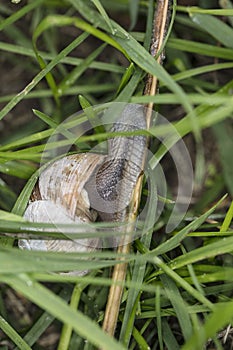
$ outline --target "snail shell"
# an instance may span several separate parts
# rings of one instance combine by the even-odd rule
[[[123,221],[130,202],[135,185],[139,176],[142,172],[142,167],[146,146],[146,138],[142,135],[114,137],[108,141],[108,155],[89,153],[76,154],[63,157],[50,165],[41,174],[32,194],[30,202],[23,216],[29,221],[50,223],[89,223],[95,221],[98,214],[102,221]],[[92,251],[100,247],[100,241],[97,237],[82,240],[78,239],[72,240],[19,240],[19,246],[26,249],[71,252]],[[146,128],[143,106],[129,105],[124,109],[118,122],[114,124],[112,131],[132,131]],[[87,272],[74,271],[70,273],[81,275]],[[116,246],[117,240],[111,245]]]
[[[90,204],[87,192],[84,187],[89,178],[95,170],[98,165],[104,161],[106,156],[90,153],[84,154],[76,154],[68,156],[54,162],[46,169],[42,172],[32,194],[30,202],[24,214],[25,219],[32,222],[40,222],[58,224],[81,223],[89,223],[95,221],[97,213],[90,208]],[[18,243],[20,248],[24,249],[46,251],[75,252],[89,252],[97,249],[99,245],[99,238],[88,238],[86,239],[50,240],[29,240],[21,239]],[[73,271],[68,274],[82,275],[87,273],[87,271]],[[88,226],[88,232],[93,231],[93,227]],[[68,238],[72,238],[71,233]]]

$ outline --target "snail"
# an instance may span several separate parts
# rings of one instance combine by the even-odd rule
[[[123,221],[131,200],[132,194],[138,178],[142,172],[142,167],[146,146],[146,137],[141,135],[116,136],[108,140],[108,155],[88,152],[68,155],[53,162],[40,175],[31,195],[30,201],[24,214],[25,219],[32,222],[57,223],[86,223],[88,232],[95,230],[89,224],[97,219],[108,222]],[[98,249],[103,245],[99,238],[86,238],[84,239],[56,240],[34,240],[20,239],[18,243],[20,248],[32,250],[59,251],[68,252],[89,252]],[[116,132],[140,130],[146,128],[144,113],[144,108],[139,105],[128,104],[123,110],[118,120],[113,125],[111,131]],[[70,274],[83,275],[88,271],[71,271]],[[114,246],[118,244],[117,239],[108,245]]]

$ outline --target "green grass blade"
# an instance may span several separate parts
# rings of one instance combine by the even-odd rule
[[[181,349],[184,350],[198,350],[203,348],[208,339],[214,338],[217,332],[222,330],[227,325],[232,322],[233,308],[233,301],[225,302],[225,305],[219,305],[215,306],[215,310],[207,319],[204,325],[200,326],[197,332],[193,334],[193,335],[186,343]]]
[[[0,211],[0,220],[11,221],[20,221],[24,222],[24,220],[21,216],[8,212],[1,210]]]
[[[180,350],[180,346],[179,346],[175,337],[171,330],[169,325],[166,319],[162,319],[163,336],[164,342],[169,350]]]
[[[172,304],[179,322],[184,337],[187,341],[189,339],[192,333],[192,326],[191,322],[190,317],[187,311],[187,306],[182,297],[174,281],[169,277],[165,275],[161,275],[160,278],[162,282],[163,286],[168,297]]]
[[[54,121],[51,117],[47,116],[46,114],[34,109],[33,108],[33,113],[42,120],[49,126],[52,128],[54,128],[58,127],[58,123]]]
[[[130,102],[130,100],[140,81],[142,77],[142,73],[140,69],[136,68],[135,71],[132,76],[128,83],[119,94],[116,98],[115,101],[116,102]]]
[[[69,350],[69,346],[73,329],[72,325],[68,324],[64,324],[63,327],[61,334],[60,341],[59,340],[58,350]],[[78,307],[81,297],[82,292],[87,286],[87,284],[81,284],[77,283],[74,287],[71,297],[70,304],[70,308],[75,311],[76,309],[77,311]]]
[[[127,84],[132,76],[133,72],[134,72],[135,68],[133,63],[131,63],[127,68],[122,78],[117,91],[117,96],[120,93]]]
[[[138,328],[137,330],[135,326],[133,329],[133,334],[134,338],[136,341],[139,348],[139,349],[144,350],[148,350],[149,347],[148,344],[142,335],[138,330]]]
[[[195,23],[201,28],[213,37],[218,41],[224,45],[229,48],[233,48],[233,43],[232,39],[233,35],[233,29],[226,24],[221,20],[209,15],[196,13],[190,13],[190,16],[194,23]]]
[[[72,310],[62,299],[43,286],[39,284],[32,279],[25,275],[20,275],[19,277],[15,276],[4,277],[5,283],[9,284],[13,288],[24,295],[30,300],[63,322],[65,322],[73,327],[73,329],[85,339],[86,339],[93,344],[99,347],[108,348],[114,350],[121,350],[126,349],[123,345],[119,343],[108,335],[103,332],[96,323],[91,320],[81,312]]]
[[[0,205],[3,209],[8,211],[11,210],[12,207],[17,197],[17,196],[13,190],[6,184],[7,183],[0,178]],[[0,173],[1,171],[1,163],[0,165]]]
[[[233,168],[232,156],[233,142],[233,134],[232,129],[230,124],[231,122],[230,120],[229,123],[219,123],[218,125],[214,126],[213,130],[218,142],[218,146],[220,155],[220,160],[222,164],[223,172],[223,174],[227,188],[232,197],[233,197],[233,184],[232,180]]]
[[[8,26],[12,24],[29,13],[31,11],[36,8],[44,2],[46,0],[36,0],[31,3],[30,3],[23,7],[19,10],[15,12],[0,23],[0,31],[5,29]]]
[[[0,268],[0,315],[12,323],[7,331],[13,327],[29,346],[36,348],[53,329],[60,338],[59,350],[92,350],[105,347],[111,350],[113,342],[117,348],[175,350],[188,346],[190,350],[213,346],[219,350],[225,347],[222,335],[232,321],[233,257],[232,205],[230,195],[217,203],[225,191],[232,192],[231,121],[233,109],[231,70],[233,66],[232,41],[232,2],[227,0],[216,2],[215,8],[203,0],[195,2],[201,7],[177,6],[175,0],[170,5],[172,16],[164,41],[166,57],[161,68],[150,54],[155,4],[153,0],[139,2],[122,0],[113,3],[106,0],[30,1],[18,4],[0,4],[0,28],[3,38],[0,42],[1,60],[10,72],[3,70],[3,92],[1,97],[0,126]],[[39,174],[47,166],[50,159],[59,159],[68,147],[71,152],[86,150],[116,135],[96,125],[95,117],[110,100],[146,104],[154,102],[156,111],[166,116],[170,123],[152,126],[150,132],[142,131],[143,135],[153,135],[149,146],[155,155],[150,164],[154,168],[160,160],[164,160],[168,195],[157,196],[149,173],[145,178],[137,230],[143,236],[135,241],[130,254],[119,254],[115,251],[100,250],[89,253],[70,253],[29,251],[10,246],[18,239],[68,239],[62,232],[79,239],[116,234],[118,223],[94,222],[88,227],[84,224],[57,225],[24,221],[22,217]],[[170,160],[163,159],[174,143],[185,136],[196,169],[206,172],[199,196],[194,195],[189,211],[174,232],[165,233],[173,206],[177,180],[169,170]],[[122,262],[123,257],[129,266],[126,281],[118,284],[124,288],[116,336],[120,342],[112,340],[100,330],[109,287],[113,283],[110,274],[114,265]],[[7,292],[11,287],[29,300],[22,306],[26,313],[32,302],[37,304],[43,316],[37,321],[34,317],[24,323],[18,321]],[[158,76],[160,88],[156,96],[142,96],[147,73]],[[93,131],[79,138],[71,133],[88,121]],[[86,276],[73,276],[58,273],[59,271],[90,270]],[[156,223],[153,215],[158,199],[165,205]],[[72,305],[67,305],[72,286],[79,284],[80,288],[74,292]],[[137,22],[134,33],[127,30],[131,20],[131,25]],[[206,149],[199,151],[202,135]],[[76,311],[79,299],[83,318]],[[200,167],[200,153],[205,155],[205,161]],[[64,286],[68,294],[56,294]],[[143,222],[147,223],[153,232],[147,232]],[[144,207],[149,195],[154,198]],[[64,119],[74,113],[78,118]],[[36,54],[43,70],[35,62]],[[77,114],[79,107],[86,109]],[[162,145],[161,138],[169,141]],[[32,42],[37,45],[35,54]],[[90,318],[95,328],[90,328]],[[44,78],[51,78],[48,85]],[[173,127],[175,136],[170,136]]]
[[[177,10],[186,12],[190,14],[198,13],[201,14],[206,14],[220,16],[232,16],[233,14],[233,9],[229,8],[228,10],[223,9],[208,9],[202,8],[195,6],[186,7],[182,6],[177,6]]]
[[[190,112],[193,110],[183,91],[173,80],[167,72],[163,68],[150,54],[146,49],[142,46],[127,32],[123,28],[113,21],[112,20],[112,24],[116,32],[116,33],[113,37],[120,45],[131,59],[141,68],[148,73],[156,76],[171,90],[175,93],[181,104],[183,104],[185,109]],[[95,25],[97,25],[104,29],[108,31],[108,29],[105,24],[101,17],[94,11],[90,11],[90,10],[84,1],[80,0],[69,0],[78,11],[88,20]]]
[[[26,343],[7,321],[0,315],[0,329],[2,329],[5,334],[17,345],[20,350],[32,350],[30,346]]]
[[[233,25],[233,13],[231,14],[229,14],[229,11],[230,9],[232,13],[233,11],[233,5],[231,1],[232,0],[219,0],[219,4],[223,9],[227,10],[227,15],[229,15],[229,16],[228,20],[231,25],[232,27]]]
[[[227,231],[230,227],[230,225],[233,219],[233,200],[232,202],[229,209],[226,214],[225,218],[221,226],[220,231],[221,233]]]
[[[233,63],[231,62],[224,63],[211,64],[206,66],[202,66],[197,68],[192,69],[188,69],[182,72],[175,74],[172,76],[175,81],[180,81],[184,79],[190,78],[197,75],[215,71],[223,69],[228,69],[233,68]]]
[[[139,0],[130,0],[129,3],[129,10],[131,22],[130,25],[130,29],[131,31],[134,27],[137,21],[139,10]]]
[[[189,232],[195,230],[207,219],[210,214],[214,212],[214,211],[217,207],[226,197],[225,195],[221,200],[204,214],[190,223],[190,224],[185,227],[178,233],[173,237],[169,239],[153,250],[149,253],[147,254],[151,255],[155,255],[154,256],[163,254],[170,250],[171,250],[178,246],[180,243],[186,236]]]
[[[120,338],[126,346],[129,346],[130,338],[132,333],[134,320],[136,316],[136,309],[138,302],[140,298],[140,293],[132,287],[128,292],[128,296],[126,304],[124,316],[122,321],[122,325],[120,334]],[[133,267],[132,275],[131,280],[137,284],[142,285],[145,274],[146,268],[146,260],[144,261],[136,260]],[[151,201],[147,214],[145,218],[145,222],[147,222],[149,228],[150,226],[150,222],[153,227],[153,218],[151,218],[151,214],[156,207],[156,203],[157,197],[155,194],[154,197]],[[143,245],[144,251],[148,251],[151,243],[152,237],[152,231],[147,233],[142,236],[140,240],[140,244]]]
[[[17,177],[21,179],[28,179],[32,174],[35,170],[35,166],[34,166],[31,164],[26,164],[22,162],[18,161],[12,161],[2,162],[2,160],[0,160],[0,172],[8,175]]]
[[[13,44],[2,42],[0,42],[0,49],[7,52],[34,58],[35,57],[35,53],[33,49]],[[95,61],[91,63],[89,68],[110,72],[117,73],[124,73],[124,67],[119,66],[113,63]],[[80,58],[72,57],[63,57],[65,58],[61,58],[60,63],[68,64],[69,65],[76,66],[82,63],[84,59]],[[56,57],[51,53],[45,52],[39,50],[38,52],[41,57],[45,60],[52,60]]]
[[[31,346],[35,344],[35,343],[47,328],[51,325],[55,318],[55,317],[48,313],[49,312],[44,312],[38,319],[34,324],[31,329],[27,332],[23,339],[24,339],[25,342]],[[67,302],[68,302],[70,298],[71,292],[70,288],[67,286],[65,286],[58,295],[62,299]],[[18,350],[19,348],[17,347],[13,350]]]
[[[27,205],[31,194],[34,187],[38,178],[39,174],[39,173],[37,170],[31,177],[28,181],[24,188],[21,192],[16,201],[12,210],[12,213],[15,214],[22,216],[25,211]]]
[[[72,50],[80,44],[80,37],[78,37],[70,44],[57,55],[42,71],[38,73],[26,87],[20,92],[16,95],[12,99],[0,112],[0,120],[4,118],[6,114],[10,112],[21,100],[25,98],[25,97],[46,75],[49,72],[59,63],[61,59],[68,55]]]
[[[170,48],[172,48],[186,52],[196,53],[202,55],[212,57],[216,57],[228,60],[232,60],[233,58],[233,53],[231,49],[227,48],[225,48],[217,47],[213,45],[205,44],[198,42],[181,39],[178,39],[170,38],[167,45]]]
[[[136,103],[146,103],[153,102],[159,105],[160,104],[180,104],[175,95],[173,94],[165,93],[160,95],[154,96],[150,96],[146,95],[142,96],[132,96],[131,101],[129,102]],[[194,104],[203,104],[212,106],[215,105],[220,105],[228,102],[229,100],[229,96],[225,95],[226,96],[222,95],[217,96],[214,94],[207,94],[205,95],[195,94],[192,93],[187,95],[190,101]],[[199,116],[197,116],[197,119],[199,119]]]
[[[170,263],[170,267],[174,269],[176,269],[187,265],[193,263],[222,254],[226,254],[232,252],[233,237],[226,237],[213,243],[208,244],[202,247],[196,249],[190,252],[176,258]]]
[[[46,130],[33,134],[30,135],[18,140],[12,142],[2,146],[0,146],[0,151],[5,151],[12,150],[16,148],[22,147],[32,143],[39,142],[49,137],[54,131],[54,129],[49,129],[51,130]]]
[[[164,349],[163,344],[163,331],[161,313],[161,287],[159,286],[156,287],[155,304],[155,309],[157,317],[156,318],[157,328],[159,344],[159,350],[163,350]]]
[[[114,30],[111,23],[110,19],[107,14],[104,8],[99,0],[91,0],[96,7],[108,26],[111,33],[114,34]]]
[[[0,271],[1,277],[6,276],[15,272],[19,274],[23,272],[47,272],[76,271],[78,268],[78,271],[93,270],[100,269],[106,267],[112,266],[121,260],[114,259],[110,260],[106,259],[91,260],[92,256],[92,253],[60,253],[56,252],[34,251],[20,250],[15,248],[9,249],[0,249],[0,263],[1,261]],[[80,282],[80,277],[76,279]],[[18,264],[16,263],[18,258]],[[93,253],[95,256],[95,251]],[[39,261],[34,261],[36,259]]]
[[[46,18],[41,22],[40,23],[34,32],[33,37],[33,45],[36,55],[38,61],[41,68],[41,69],[45,69],[46,68],[46,64],[44,60],[40,55],[38,51],[37,46],[36,44],[39,37],[42,33],[51,27],[55,26],[55,25],[59,26],[63,26],[69,23],[69,21],[67,18],[67,23],[62,16],[55,20],[50,18],[50,17]],[[59,96],[63,94],[63,92],[62,87],[58,88],[54,78],[50,70],[45,76],[47,81],[48,85],[53,93],[54,98],[58,106],[60,106],[60,101]],[[88,37],[88,33],[84,33],[79,36],[80,40],[79,44],[80,44]]]
[[[71,71],[61,82],[58,86],[58,91],[59,95],[63,95],[67,88],[74,84],[77,79],[84,73],[89,66],[91,62],[93,62],[102,52],[106,46],[106,44],[104,44],[100,46],[95,50],[78,66]]]
[[[184,289],[193,297],[211,310],[213,310],[214,306],[213,305],[204,295],[194,288],[179,275],[174,271],[159,258],[158,257],[154,257],[154,263],[164,272],[169,276]],[[187,322],[187,314],[185,318],[183,314],[181,315],[180,316],[180,320],[182,323],[183,327],[185,326],[184,322],[184,318]],[[176,298],[176,304],[177,308],[179,308],[178,304],[178,300]],[[190,326],[189,329],[190,331]]]

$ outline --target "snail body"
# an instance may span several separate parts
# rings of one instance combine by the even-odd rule
[[[101,221],[122,221],[131,199],[134,187],[141,172],[146,143],[145,137],[140,135],[133,136],[119,136],[108,140],[108,154],[84,153],[68,155],[50,164],[41,174],[31,196],[30,202],[24,214],[26,220],[34,222],[57,223],[87,223],[89,232],[95,230],[88,223],[94,222],[98,216]],[[95,250],[100,247],[101,241],[97,238],[85,238],[87,239],[57,240],[19,240],[19,246],[24,249],[72,252],[87,252]],[[143,108],[137,105],[128,105],[124,109],[120,118],[113,126],[112,131],[132,131],[145,128],[145,122]],[[73,273],[81,275],[87,272],[76,271]]]

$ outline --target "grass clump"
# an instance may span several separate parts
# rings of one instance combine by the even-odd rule
[[[73,0],[65,1],[41,0],[15,3],[5,0],[0,6],[0,38],[2,91],[0,98],[0,276],[0,345],[6,349],[92,349],[100,347],[107,349],[212,349],[230,349],[233,343],[231,326],[233,314],[232,290],[233,262],[232,199],[233,191],[232,139],[233,83],[230,73],[233,66],[232,33],[232,1],[194,1],[195,7],[186,6],[186,1],[169,5],[175,22],[169,27],[170,34],[165,46],[165,58],[162,66],[149,54],[154,8],[153,1],[93,1]],[[167,150],[158,141],[171,130],[156,125],[151,127],[151,148],[155,156],[151,164],[155,167],[157,159],[161,160],[168,187],[167,198],[162,198],[164,210],[152,228],[133,244],[131,252],[127,257],[129,265],[115,338],[111,338],[100,329],[111,279],[110,270],[120,260],[115,252],[105,250],[92,253],[97,260],[83,260],[83,255],[20,251],[13,241],[24,233],[39,233],[49,225],[27,223],[21,219],[36,180],[47,141],[61,123],[85,106],[101,105],[109,102],[154,103],[157,111],[169,121],[186,144],[194,169],[194,192],[189,210],[176,228],[167,233],[166,228],[177,193],[176,171]],[[143,95],[147,73],[157,76],[160,82],[159,94],[152,96]],[[57,271],[73,269],[78,265],[90,269],[91,273],[84,277],[73,277],[53,274]],[[90,149],[92,142],[97,142],[99,129],[95,133],[79,139],[80,150]],[[149,192],[145,185],[142,198],[142,208]],[[54,138],[54,145],[58,147],[60,140]],[[57,155],[50,148],[49,157]],[[59,237],[59,232],[54,232],[55,237]]]

